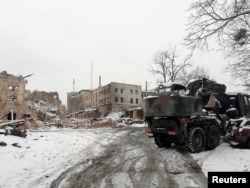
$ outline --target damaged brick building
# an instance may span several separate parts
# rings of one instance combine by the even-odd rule
[[[42,101],[52,109],[54,109],[54,113],[58,115],[61,119],[65,117],[65,109],[62,105],[57,92],[41,92],[37,91],[31,92],[25,89],[27,82],[26,78],[30,76],[30,75],[24,77],[20,75],[16,76],[7,73],[7,71],[0,72],[0,118],[8,120],[18,119],[22,119],[26,117],[31,117],[38,118],[39,114],[39,110],[36,109],[34,104]]]

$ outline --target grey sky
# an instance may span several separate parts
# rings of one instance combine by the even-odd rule
[[[99,83],[99,74],[102,78],[102,86],[113,81],[132,84],[141,84],[143,89],[147,80],[150,87],[155,87],[155,80],[153,75],[147,71],[152,60],[153,54],[158,50],[170,45],[179,47],[185,35],[185,30],[189,13],[185,11],[189,6],[191,0],[71,0],[0,0],[0,63],[1,71],[5,70],[10,74],[27,76],[26,75],[33,74],[28,80],[27,89],[33,90],[58,91],[64,104],[66,104],[66,94],[73,90],[73,79],[75,79],[75,90],[87,89],[91,89],[91,63],[93,63],[92,85],[95,89]],[[224,64],[220,58],[221,55],[214,52],[209,54],[198,53],[194,61],[196,64],[200,63],[210,69],[210,73],[219,83],[229,79],[221,71]],[[181,54],[183,48],[179,48]]]

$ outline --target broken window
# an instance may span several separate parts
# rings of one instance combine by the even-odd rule
[[[27,113],[22,115],[24,116],[23,117],[24,119],[32,117],[31,116],[31,114]]]
[[[8,89],[9,89],[8,94],[8,99],[14,101],[16,98],[17,100],[18,92],[19,87],[18,86],[10,85]]]

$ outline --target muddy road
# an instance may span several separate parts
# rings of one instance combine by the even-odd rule
[[[70,168],[65,171],[51,183],[51,188],[124,188],[122,187],[147,188],[153,187],[162,188],[177,188],[198,187],[200,188],[207,187],[207,179],[198,165],[189,154],[189,153],[179,148],[162,149],[157,147],[154,143],[153,138],[149,138],[145,133],[143,128],[133,127],[127,127],[125,128],[109,129],[105,131],[98,142],[91,145],[91,151],[99,150],[102,149],[103,151],[100,155],[93,158],[86,158],[80,163]],[[103,144],[104,141],[109,144]]]

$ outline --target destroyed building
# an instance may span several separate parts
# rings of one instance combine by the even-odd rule
[[[65,119],[66,117],[65,115],[66,111],[66,107],[63,105],[62,104],[61,100],[60,100],[58,92],[51,92],[39,91],[35,90],[32,92],[26,91],[25,100],[27,105],[28,104],[30,108],[34,109],[35,108],[39,113],[38,112],[38,117],[43,120],[47,120],[52,119],[57,117],[61,119]]]
[[[24,114],[28,113],[28,108],[26,107],[24,98],[25,94],[25,86],[27,82],[23,76],[16,76],[9,74],[5,71],[4,71],[0,73],[0,89],[1,87],[0,94],[0,117],[1,117],[5,116],[7,120],[15,119],[19,119],[23,118]]]
[[[61,118],[64,118],[66,109],[62,105],[57,92],[41,92],[37,91],[31,92],[25,89],[27,82],[26,78],[30,76],[30,75],[24,77],[20,75],[16,76],[9,74],[5,71],[0,73],[0,118],[7,120],[22,119],[28,117],[38,118],[43,112],[43,118],[47,114],[48,110],[51,114],[55,114]]]

